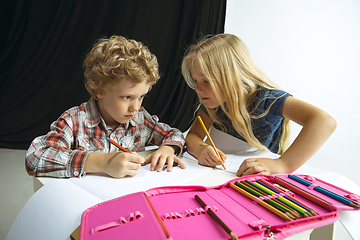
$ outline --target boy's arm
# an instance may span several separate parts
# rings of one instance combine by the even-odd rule
[[[35,138],[31,144],[26,154],[26,169],[29,175],[34,176],[70,177],[80,177],[83,173],[83,167],[84,161],[89,153],[89,152],[81,150],[73,150],[71,149],[74,139],[72,128],[67,124],[65,120],[61,118],[50,125],[50,132],[43,136]]]
[[[176,155],[181,154],[183,150],[185,144],[185,140],[184,136],[180,130],[173,128],[168,125],[164,123],[159,123],[157,116],[152,116],[144,110],[144,120],[145,130],[148,135],[149,140],[147,141],[147,145],[154,144],[152,145],[162,146],[166,145],[171,146],[174,150]]]

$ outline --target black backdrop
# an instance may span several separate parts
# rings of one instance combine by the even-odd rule
[[[181,60],[187,47],[204,35],[220,33],[224,31],[226,0],[111,0],[107,1],[73,0],[31,0],[18,1],[13,0],[0,2],[0,22],[1,30],[0,51],[0,147],[8,148],[27,149],[33,139],[48,132],[50,124],[66,110],[88,100],[89,96],[83,84],[83,70],[82,63],[86,54],[98,38],[117,34],[143,42],[158,58],[160,68],[161,78],[145,99],[143,105],[152,114],[158,115],[161,121],[185,131],[191,124],[195,107],[197,101],[195,92],[187,86],[181,75]]]

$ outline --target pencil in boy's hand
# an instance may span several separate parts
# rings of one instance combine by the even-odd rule
[[[132,153],[130,151],[123,147],[119,144],[114,141],[108,137],[106,137],[107,142],[108,141],[123,151],[128,153]]]
[[[215,146],[215,145],[210,136],[210,135],[207,130],[200,116],[197,117],[200,123],[210,142],[218,157],[222,160],[223,160],[220,155],[216,147]],[[226,168],[224,164],[224,163],[223,161],[222,165],[225,170],[226,170]]]
[[[213,212],[211,208],[208,208],[206,211],[214,221],[216,221],[225,231],[231,238],[235,240],[235,239],[238,240],[237,236],[235,234],[220,218]],[[203,201],[198,195],[195,195],[195,200],[200,204],[203,209],[206,209],[207,206]]]

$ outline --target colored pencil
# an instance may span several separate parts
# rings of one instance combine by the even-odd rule
[[[238,240],[238,239],[234,232],[219,218],[211,208],[208,208],[207,210],[207,214],[209,214],[212,219],[220,225],[223,229],[231,238],[235,240],[235,239]],[[203,209],[206,209],[206,205],[207,206],[203,200],[197,195],[195,195],[195,200],[200,204]]]
[[[355,208],[359,208],[360,206],[359,204],[348,199],[330,191],[323,188],[319,186],[317,186],[313,188],[314,190],[319,192],[325,195],[342,203]],[[311,185],[312,185],[312,183],[305,180],[294,175],[289,174],[288,176],[289,178],[298,182],[308,187]]]
[[[284,204],[288,208],[292,210],[292,211],[296,211],[294,213],[294,215],[298,215],[299,214],[304,217],[308,217],[312,215],[305,209],[298,205],[294,203],[282,196],[279,196],[275,198],[275,199]],[[254,182],[253,184],[262,189],[268,193],[268,195],[275,195],[276,193],[269,189],[267,187],[260,184],[262,182]]]
[[[303,210],[304,212],[308,212],[310,215],[315,216],[317,215],[315,211],[311,208],[307,207],[298,200],[289,195],[290,196],[284,195],[282,197],[292,203],[296,206],[300,207],[300,210],[304,209]],[[270,187],[269,184],[271,183],[268,183],[268,184],[262,181],[264,179],[260,179],[255,182],[257,182],[263,186],[269,188],[270,190],[275,192],[276,194],[283,193],[283,191],[278,191],[275,186],[271,185]]]
[[[220,159],[222,159],[213,141],[210,136],[210,135],[207,130],[200,116],[197,117],[205,133],[217,155]],[[226,170],[224,163],[222,163],[223,168]]]
[[[332,211],[334,208],[331,203],[328,202],[296,186],[290,183],[283,179],[276,176],[273,180],[275,182],[297,194],[313,202],[326,209],[330,211]]]
[[[132,153],[130,151],[123,147],[119,144],[114,141],[108,137],[106,137],[106,140],[113,144],[113,145],[117,147],[123,151],[128,153]]]
[[[292,221],[292,219],[287,215],[277,209],[273,207],[267,203],[259,199],[257,202],[260,205],[266,209],[284,220],[288,221]],[[241,188],[236,185],[232,183],[228,183],[228,187],[229,186],[244,196],[248,198],[253,201],[256,197],[250,193]]]
[[[305,209],[309,212],[314,216],[318,215],[314,209],[301,201],[298,199],[290,195],[284,195],[284,197],[298,205]],[[264,179],[259,179],[259,181],[269,186],[279,193],[283,193],[286,192],[286,191],[276,186],[269,182]]]
[[[276,199],[265,199],[263,201],[269,204],[280,211],[285,213],[291,218],[296,220],[297,214],[287,207],[283,206],[283,205],[276,201]],[[257,188],[253,185],[252,185],[250,181],[246,182],[244,181],[238,182],[238,180],[235,184],[239,187],[242,188],[246,191],[248,191],[252,194],[257,197],[263,197],[267,194],[261,194]]]
[[[151,201],[148,196],[144,193],[144,195],[151,209],[154,214],[154,215],[163,231],[166,237],[166,239],[172,238],[171,237],[171,236],[169,232],[161,218],[156,210],[156,209]]]
[[[277,197],[268,199],[269,200],[265,200],[269,203],[274,201],[276,205],[279,204],[282,206],[281,208],[286,211],[288,212],[295,217],[296,217],[300,218],[299,213],[302,216],[308,217],[305,210],[303,211],[297,207],[296,206],[294,210],[294,206],[288,203],[285,199],[280,196]],[[275,195],[271,192],[265,189],[257,183],[255,181],[254,183],[247,180],[246,179],[244,184],[246,183],[253,186],[254,188],[259,189],[256,191],[262,191],[266,193],[260,197],[271,195]]]

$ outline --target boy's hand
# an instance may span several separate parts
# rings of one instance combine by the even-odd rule
[[[216,153],[213,147],[207,144],[201,146],[201,149],[198,156],[197,155],[198,162],[200,165],[212,167],[223,164],[226,159],[226,155],[221,151],[218,149],[217,149],[222,159],[219,158]]]
[[[104,171],[109,175],[115,178],[122,178],[126,176],[135,176],[137,173],[141,165],[145,161],[144,158],[136,153],[115,152],[117,153],[115,154],[108,159],[104,166]]]
[[[259,174],[270,175],[280,173],[286,173],[288,172],[286,164],[287,163],[280,158],[279,159],[259,158],[250,158],[245,160],[244,160],[242,164],[240,166],[236,174],[236,176],[242,176],[246,175]]]
[[[175,147],[171,146],[164,145],[159,148],[154,152],[146,157],[145,158],[145,162],[147,163],[151,163],[150,170],[153,171],[157,170],[158,172],[162,171],[165,165],[166,163],[167,165],[167,171],[171,173],[172,169],[174,163],[178,163],[178,166],[183,169],[187,168],[186,167],[182,160],[175,156]]]

